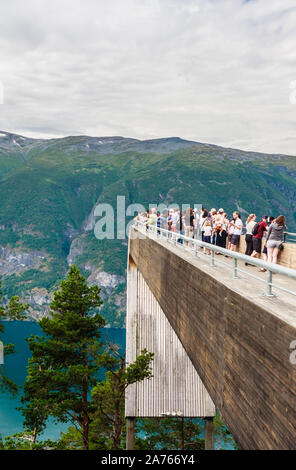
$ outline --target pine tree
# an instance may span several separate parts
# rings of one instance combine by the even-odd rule
[[[51,310],[51,317],[44,318],[38,322],[45,336],[41,337],[32,335],[28,340],[32,356],[29,362],[27,379],[24,388],[23,406],[22,410],[25,418],[24,425],[35,432],[35,436],[45,427],[48,416],[52,416],[57,422],[71,422],[82,435],[83,447],[86,451],[89,447],[89,428],[92,405],[90,401],[90,392],[98,380],[98,372],[102,365],[101,356],[102,352],[101,334],[100,330],[106,323],[97,310],[101,305],[100,289],[96,286],[88,286],[86,280],[80,273],[78,268],[73,264],[70,269],[66,280],[61,282],[59,290],[54,293],[54,298],[50,306]]]
[[[91,438],[93,442],[102,442],[102,439],[105,435],[105,443],[106,447],[113,450],[117,450],[124,446],[124,439],[125,423],[124,412],[125,390],[129,385],[148,379],[152,376],[150,365],[153,358],[153,354],[144,349],[133,363],[126,365],[125,361],[125,357],[120,354],[114,345],[110,344],[108,349],[102,359],[107,370],[105,381],[98,383],[92,392],[92,398],[96,410],[93,414],[93,421],[91,427]]]

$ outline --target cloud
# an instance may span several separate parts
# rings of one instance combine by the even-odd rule
[[[295,70],[296,8],[294,0],[251,0],[148,0],[33,0],[2,2],[0,20],[0,78],[4,88],[4,104],[0,105],[0,129],[41,137],[80,134],[101,135],[120,135],[139,138],[155,138],[176,135],[193,140],[260,151],[295,154],[295,134],[296,106],[290,103],[290,83],[296,79]]]

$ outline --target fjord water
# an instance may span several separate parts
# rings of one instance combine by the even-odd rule
[[[26,368],[30,353],[26,339],[31,335],[41,335],[41,330],[39,326],[36,322],[22,322],[14,321],[5,323],[4,343],[12,343],[15,345],[16,353],[12,355],[5,357],[5,369],[7,376],[20,386],[24,384],[27,372]],[[17,397],[13,398],[7,394],[0,393],[0,434],[4,437],[19,432],[23,431],[22,420],[22,413],[15,408],[20,407],[20,399],[22,391],[21,389]],[[105,328],[102,331],[103,337],[108,341],[119,345],[121,349],[125,348],[125,329]],[[64,431],[68,428],[68,424],[55,424],[53,420],[49,420],[48,425],[42,436],[42,438],[55,440],[59,437],[60,431]]]

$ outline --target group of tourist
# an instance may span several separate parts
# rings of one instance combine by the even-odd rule
[[[179,208],[167,210],[158,213],[156,208],[153,208],[149,211],[139,213],[137,218],[140,223],[157,227],[192,238],[200,239],[205,242],[211,244],[234,251],[237,249],[244,226],[239,212],[235,211],[229,217],[221,207],[218,211],[213,207],[209,212],[203,207],[200,212],[196,209],[188,208],[185,213],[181,213]],[[244,254],[254,257],[260,256],[262,251],[264,260],[270,262],[277,263],[278,254],[282,246],[283,241],[286,228],[285,222],[285,218],[282,214],[276,218],[264,214],[260,221],[256,221],[257,216],[253,213],[248,216],[245,225],[246,232],[245,237],[246,249]],[[204,248],[205,253],[210,254],[210,250]],[[265,240],[263,251],[262,248],[263,240]]]

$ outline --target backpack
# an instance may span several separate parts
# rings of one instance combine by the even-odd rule
[[[253,226],[252,235],[257,235],[258,233],[259,228],[260,224],[258,223],[256,223],[254,227]]]

